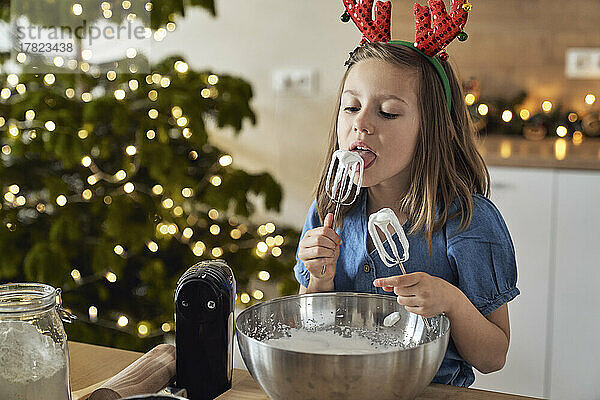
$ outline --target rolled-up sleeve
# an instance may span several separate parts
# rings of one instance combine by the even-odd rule
[[[312,229],[321,225],[320,221],[316,207],[316,201],[313,201],[309,209],[302,232],[300,237],[300,241],[302,239],[307,231]],[[298,256],[298,249],[297,247],[296,256],[296,263],[294,269],[295,276],[298,282],[304,287],[308,287],[309,282],[310,278],[310,274],[304,265],[300,260]]]
[[[469,299],[478,310],[485,316],[516,297],[520,292],[516,286],[517,282],[517,268],[514,247],[507,227],[499,211],[488,199],[480,196],[474,197],[474,213],[471,223],[467,229],[460,231],[458,227],[460,218],[455,218],[452,223],[447,223],[448,235],[447,257],[450,263],[457,273],[458,281],[458,287]]]

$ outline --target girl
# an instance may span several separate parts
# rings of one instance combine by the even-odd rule
[[[409,311],[428,317],[445,312],[451,323],[451,340],[434,382],[468,387],[474,380],[472,365],[484,374],[503,368],[509,344],[510,333],[507,303],[518,295],[515,256],[511,238],[500,213],[488,198],[489,176],[482,158],[475,148],[474,133],[464,102],[462,90],[450,65],[438,56],[450,83],[451,105],[450,111],[442,81],[431,62],[409,46],[377,42],[364,44],[351,54],[338,98],[337,118],[331,132],[326,161],[337,148],[357,152],[364,160],[363,190],[357,201],[341,211],[338,235],[332,226],[332,204],[325,192],[326,166],[323,172],[299,242],[295,272],[302,293],[330,291],[348,291],[396,294],[398,302]],[[389,268],[383,264],[367,234],[368,215],[387,206],[396,212],[408,236],[411,255],[405,266],[408,274],[402,276],[399,267]],[[401,248],[395,236],[396,247]]]

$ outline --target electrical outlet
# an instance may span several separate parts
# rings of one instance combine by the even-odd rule
[[[576,79],[600,79],[600,48],[568,48],[566,52],[566,65],[565,74],[567,78]]]
[[[288,95],[301,95],[306,96],[315,94],[316,90],[316,71],[306,68],[283,68],[273,71],[272,76],[272,85],[274,90],[278,93]]]

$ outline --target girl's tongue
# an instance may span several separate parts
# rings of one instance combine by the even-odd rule
[[[364,163],[364,168],[365,170],[371,166],[375,160],[377,156],[372,152],[367,150],[352,150],[357,154],[363,159]]]

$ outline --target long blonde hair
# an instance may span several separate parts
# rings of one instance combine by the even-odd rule
[[[420,120],[418,137],[410,167],[410,180],[407,192],[403,199],[398,199],[397,210],[406,214],[410,225],[409,234],[423,229],[430,242],[433,234],[444,226],[447,220],[461,215],[460,229],[464,229],[469,225],[473,214],[473,205],[472,194],[481,194],[489,197],[489,174],[482,157],[476,149],[475,140],[476,134],[464,102],[464,97],[462,89],[451,65],[438,57],[448,77],[451,89],[452,107],[449,112],[440,77],[430,62],[417,52],[405,46],[383,43],[368,43],[354,50],[347,63],[348,67],[344,75],[338,92],[336,108],[330,133],[328,149],[324,161],[319,183],[315,190],[319,216],[322,222],[326,214],[333,211],[335,207],[325,192],[328,165],[334,151],[338,149],[337,134],[337,117],[339,113],[343,88],[349,72],[356,63],[369,59],[377,59],[416,71],[419,77],[417,92]],[[356,204],[342,208],[338,219],[341,227],[344,217]],[[450,206],[456,198],[460,204],[458,213],[450,215]]]

